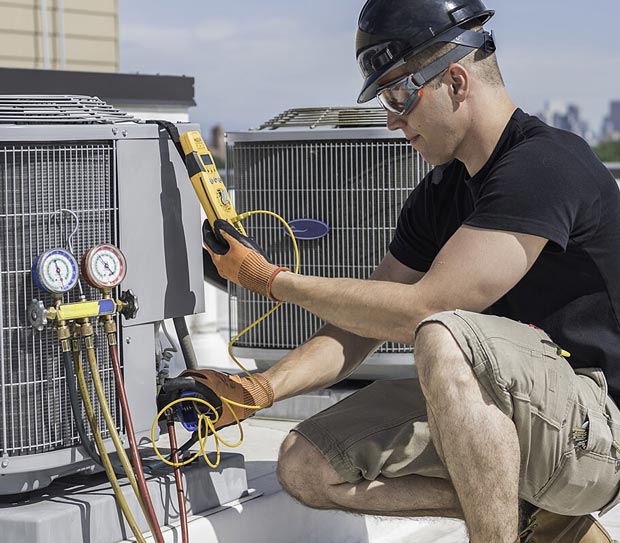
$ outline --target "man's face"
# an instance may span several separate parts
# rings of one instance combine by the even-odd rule
[[[408,113],[401,115],[388,111],[387,126],[390,130],[401,130],[408,141],[423,157],[426,161],[434,165],[444,164],[457,156],[462,139],[462,126],[459,130],[459,115],[451,94],[451,75],[449,69],[423,87],[423,93],[416,104]],[[403,67],[389,74],[381,83],[385,84],[399,79],[411,72],[411,68]]]

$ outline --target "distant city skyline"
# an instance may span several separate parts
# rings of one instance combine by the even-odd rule
[[[191,119],[206,127],[221,124],[229,131],[251,129],[288,108],[315,106],[343,106],[355,104],[361,81],[354,56],[354,40],[358,14],[364,2],[360,0],[315,0],[311,2],[291,2],[287,0],[237,0],[227,3],[213,3],[202,0],[184,0],[182,10],[177,3],[149,0],[119,0],[120,71],[191,76],[195,78],[197,107],[190,110]],[[614,69],[620,60],[620,53],[610,47],[617,32],[620,9],[619,0],[598,0],[591,8],[576,0],[566,0],[561,3],[524,0],[513,2],[486,0],[486,5],[498,12],[485,27],[495,32],[500,66],[510,94],[517,105],[533,115],[542,112],[547,101],[577,105],[593,132],[600,132],[611,101],[620,100],[620,71]],[[585,16],[595,16],[596,24],[584,24]]]
[[[603,141],[620,140],[620,100],[616,100],[609,103],[608,112],[599,128],[591,126],[583,117],[579,104],[561,102],[557,101],[546,101],[543,107],[539,112],[531,112],[538,116],[547,123],[553,126],[576,133],[592,144],[597,144]]]

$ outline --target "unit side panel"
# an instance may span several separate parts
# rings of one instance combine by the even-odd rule
[[[136,319],[125,323],[130,326],[202,312],[204,308],[200,208],[184,166],[169,139],[163,137],[159,140],[127,140],[118,142],[118,160],[117,164],[120,207],[120,244],[127,260],[127,275],[123,283],[123,289],[132,289],[139,300],[140,308]]]

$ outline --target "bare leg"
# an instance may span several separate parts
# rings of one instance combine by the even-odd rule
[[[418,374],[428,406],[431,433],[434,442],[445,463],[460,501],[472,543],[513,543],[518,532],[519,501],[518,496],[518,482],[520,461],[518,440],[514,423],[498,409],[476,379],[470,364],[447,328],[437,323],[427,323],[418,331],[415,347]]]
[[[310,507],[321,509],[338,509],[351,512],[392,516],[418,517],[425,516],[463,518],[458,498],[450,481],[414,475],[395,478],[380,477],[373,481],[363,481],[356,483],[345,482],[335,471],[315,446],[298,433],[292,431],[282,445],[278,466],[278,476],[282,485],[289,494]]]

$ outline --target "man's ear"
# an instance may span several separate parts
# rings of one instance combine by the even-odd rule
[[[454,63],[450,67],[448,74],[449,79],[448,83],[450,88],[450,91],[455,100],[462,102],[469,92],[470,78],[470,74],[467,69],[458,63]]]

